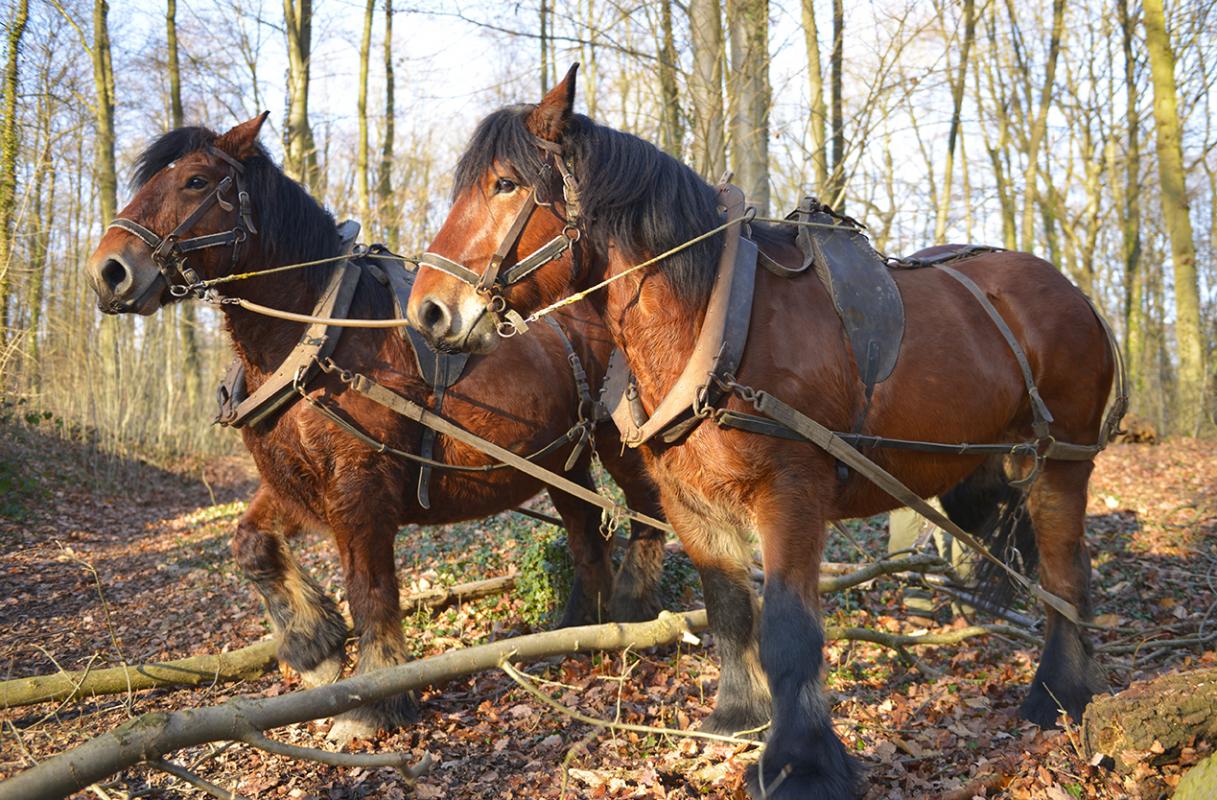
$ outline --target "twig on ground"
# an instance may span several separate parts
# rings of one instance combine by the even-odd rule
[[[125,705],[128,716],[132,716],[134,707],[134,697],[129,668],[121,643],[114,625],[109,604],[105,596],[99,573],[91,563],[77,555],[73,549],[66,546],[61,542],[56,541],[63,555],[89,572],[93,578],[97,593],[102,609],[106,627],[116,654],[125,677],[127,685],[126,689],[127,699]]]
[[[410,764],[411,756],[403,753],[368,754],[334,752],[290,744],[271,739],[260,732],[252,730],[241,734],[239,740],[259,749],[273,754],[296,759],[313,761],[334,767],[393,768],[410,780],[415,780],[430,770],[432,764],[430,754],[426,754],[417,764]]]
[[[739,737],[716,734],[699,731],[684,731],[676,729],[634,724],[608,720],[590,716],[565,706],[537,689],[531,682],[531,677],[517,670],[509,660],[511,654],[507,654],[499,664],[500,669],[529,694],[549,707],[574,720],[597,727],[631,732],[683,738],[694,738],[726,743],[758,746],[760,742]]]
[[[188,784],[220,800],[249,800],[232,790],[227,790],[202,778],[184,767],[175,763],[161,759],[148,761],[148,766],[171,775]]]

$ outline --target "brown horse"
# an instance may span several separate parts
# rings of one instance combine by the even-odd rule
[[[635,377],[642,407],[651,414],[690,359],[725,242],[721,234],[638,272],[625,270],[722,224],[715,191],[688,168],[646,142],[573,114],[574,69],[538,105],[507,107],[484,118],[458,165],[454,207],[430,248],[449,269],[422,268],[411,297],[409,316],[438,344],[485,352],[515,344],[496,335],[496,316],[508,308],[524,316],[575,291],[619,275],[594,300]],[[667,516],[702,575],[706,604],[723,663],[716,708],[704,726],[713,731],[740,731],[772,719],[762,760],[748,775],[755,795],[779,798],[844,797],[856,789],[859,770],[833,731],[829,707],[820,690],[823,638],[817,587],[826,521],[874,515],[898,504],[853,470],[840,475],[831,456],[812,444],[703,423],[672,445],[653,438],[643,449]],[[863,431],[887,437],[937,442],[1032,441],[1032,413],[1020,368],[992,320],[961,284],[936,268],[895,272],[907,314],[902,349],[893,373],[875,392]],[[1096,442],[1115,364],[1100,323],[1082,294],[1050,265],[1028,254],[998,251],[952,264],[979,285],[1021,343],[1054,420],[1051,435],[1068,442]],[[849,430],[864,407],[863,388],[840,321],[822,282],[813,277],[783,278],[758,270],[750,331],[736,381],[765,391],[833,430]],[[1090,567],[1082,528],[1092,461],[1046,461],[1028,496],[1044,587],[1088,615]],[[1103,682],[1081,628],[1048,607],[1045,649],[1022,714],[1050,726],[1062,707],[1076,719]],[[490,309],[451,263],[484,275],[487,259],[535,197],[537,207],[516,241],[523,254],[564,233],[580,243],[518,282],[500,282],[502,300]],[[923,497],[936,496],[967,478],[983,483],[986,457],[880,451],[872,458]],[[764,253],[787,264],[795,232],[791,226],[752,225],[753,237]],[[747,533],[760,534],[765,576],[763,611],[749,586]],[[729,394],[726,409],[753,411],[737,394]],[[498,274],[513,275],[508,261]]]
[[[360,645],[359,672],[394,664],[406,659],[393,550],[394,535],[405,524],[435,525],[482,517],[518,506],[544,488],[538,481],[512,469],[481,472],[435,471],[427,510],[415,498],[418,468],[411,462],[375,452],[302,401],[241,433],[264,481],[239,523],[233,545],[236,560],[262,596],[280,638],[278,657],[313,682],[332,680],[341,671],[346,628],[336,605],[294,560],[285,540],[301,529],[331,530],[341,559],[349,603]],[[240,165],[255,230],[246,244],[201,249],[190,256],[190,266],[201,279],[329,257],[341,252],[333,217],[275,166],[256,140],[264,115],[219,136],[205,128],[185,127],[162,136],[141,155],[134,183],[139,189],[121,217],[163,234],[175,228]],[[556,439],[576,422],[579,401],[564,345],[555,330],[548,329],[503,348],[491,358],[471,358],[463,378],[449,390],[443,413],[464,427],[516,452],[530,453]],[[635,525],[622,569],[614,582],[609,545],[600,531],[598,510],[560,491],[550,493],[566,527],[576,570],[575,587],[560,624],[653,618],[659,610],[658,583],[662,562],[662,534],[649,526]],[[126,229],[110,228],[86,266],[103,311],[151,314],[174,298],[148,244]],[[410,345],[396,330],[347,330],[332,357],[336,363],[365,372],[403,395],[425,405],[432,392],[419,376]],[[302,325],[261,317],[230,304],[223,307],[225,324],[253,392],[279,366],[301,337]],[[333,377],[322,375],[308,387],[310,396],[322,399],[375,438],[401,450],[417,452],[421,432],[417,425],[347,391]],[[227,293],[303,314],[312,310],[327,277],[323,266],[225,284]],[[598,452],[634,509],[655,514],[659,504],[639,458],[621,448],[607,425]],[[595,387],[602,376],[612,342],[592,312],[578,309],[561,320]],[[330,734],[342,738],[400,724],[412,716],[412,700],[404,697],[349,713]],[[388,290],[364,273],[357,288],[349,316],[373,319],[393,316]],[[237,197],[232,192],[226,201],[213,203],[185,234],[206,235],[240,226]],[[494,463],[472,448],[439,436],[434,458],[451,465],[476,466]],[[586,453],[567,477],[587,487],[593,486]],[[540,463],[561,473],[571,448],[563,447]]]

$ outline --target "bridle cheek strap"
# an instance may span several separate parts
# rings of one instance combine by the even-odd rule
[[[441,271],[476,289],[479,294],[494,296],[500,290],[518,283],[541,267],[556,260],[572,247],[574,237],[568,234],[569,227],[546,243],[503,271],[503,265],[511,251],[515,248],[535,209],[542,205],[536,199],[535,193],[531,193],[529,198],[518,211],[507,233],[496,251],[492,256],[485,271],[480,274],[464,265],[438,253],[427,251],[419,259],[420,265]]]
[[[151,249],[151,257],[168,284],[171,294],[178,297],[185,297],[202,280],[196,271],[184,262],[187,254],[212,247],[232,245],[234,265],[237,259],[239,245],[257,230],[252,221],[252,202],[242,180],[246,168],[241,162],[218,148],[212,146],[209,151],[233,167],[235,175],[225,177],[171,233],[162,237],[136,221],[121,217],[116,218],[106,227],[123,230],[136,236]],[[239,207],[239,223],[230,230],[184,239],[180,238],[196,225],[211,208],[217,204],[225,211],[230,212]],[[234,185],[234,176],[237,187],[238,205],[229,202],[223,195]]]
[[[546,243],[504,270],[503,265],[511,251],[515,249],[534,211],[541,206],[552,207],[552,203],[538,201],[535,189],[531,190],[529,198],[518,210],[509,229],[483,272],[479,274],[465,265],[435,252],[424,252],[419,259],[419,265],[441,271],[472,287],[487,300],[486,310],[497,320],[499,335],[507,337],[527,330],[527,324],[518,312],[508,307],[501,291],[522,281],[540,268],[562,257],[580,238],[579,220],[581,212],[577,185],[572,171],[564,159],[560,144],[536,138],[535,143],[543,152],[546,163],[555,165],[562,182],[562,190],[566,213],[563,230]],[[578,272],[577,253],[572,266],[572,278]]]

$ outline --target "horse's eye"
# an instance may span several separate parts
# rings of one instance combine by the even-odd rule
[[[206,188],[208,182],[206,178],[197,175],[190,177],[186,184],[186,188],[193,190],[200,190]]]
[[[495,184],[495,192],[499,194],[508,194],[516,190],[517,184],[509,179],[505,178],[499,178]]]

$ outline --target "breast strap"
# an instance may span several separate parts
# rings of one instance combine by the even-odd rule
[[[757,258],[756,244],[742,236],[742,221],[726,228],[721,259],[702,325],[692,353],[684,369],[648,418],[636,419],[641,406],[629,367],[620,351],[615,351],[610,359],[603,397],[624,443],[636,448],[660,433],[669,444],[691,431],[700,420],[692,412],[698,404],[712,405],[719,399],[720,389],[711,376],[731,376],[738,368],[746,344],[752,308]],[[726,183],[719,190],[719,206],[725,210],[727,219],[741,219],[744,215],[744,194],[738,187]]]

